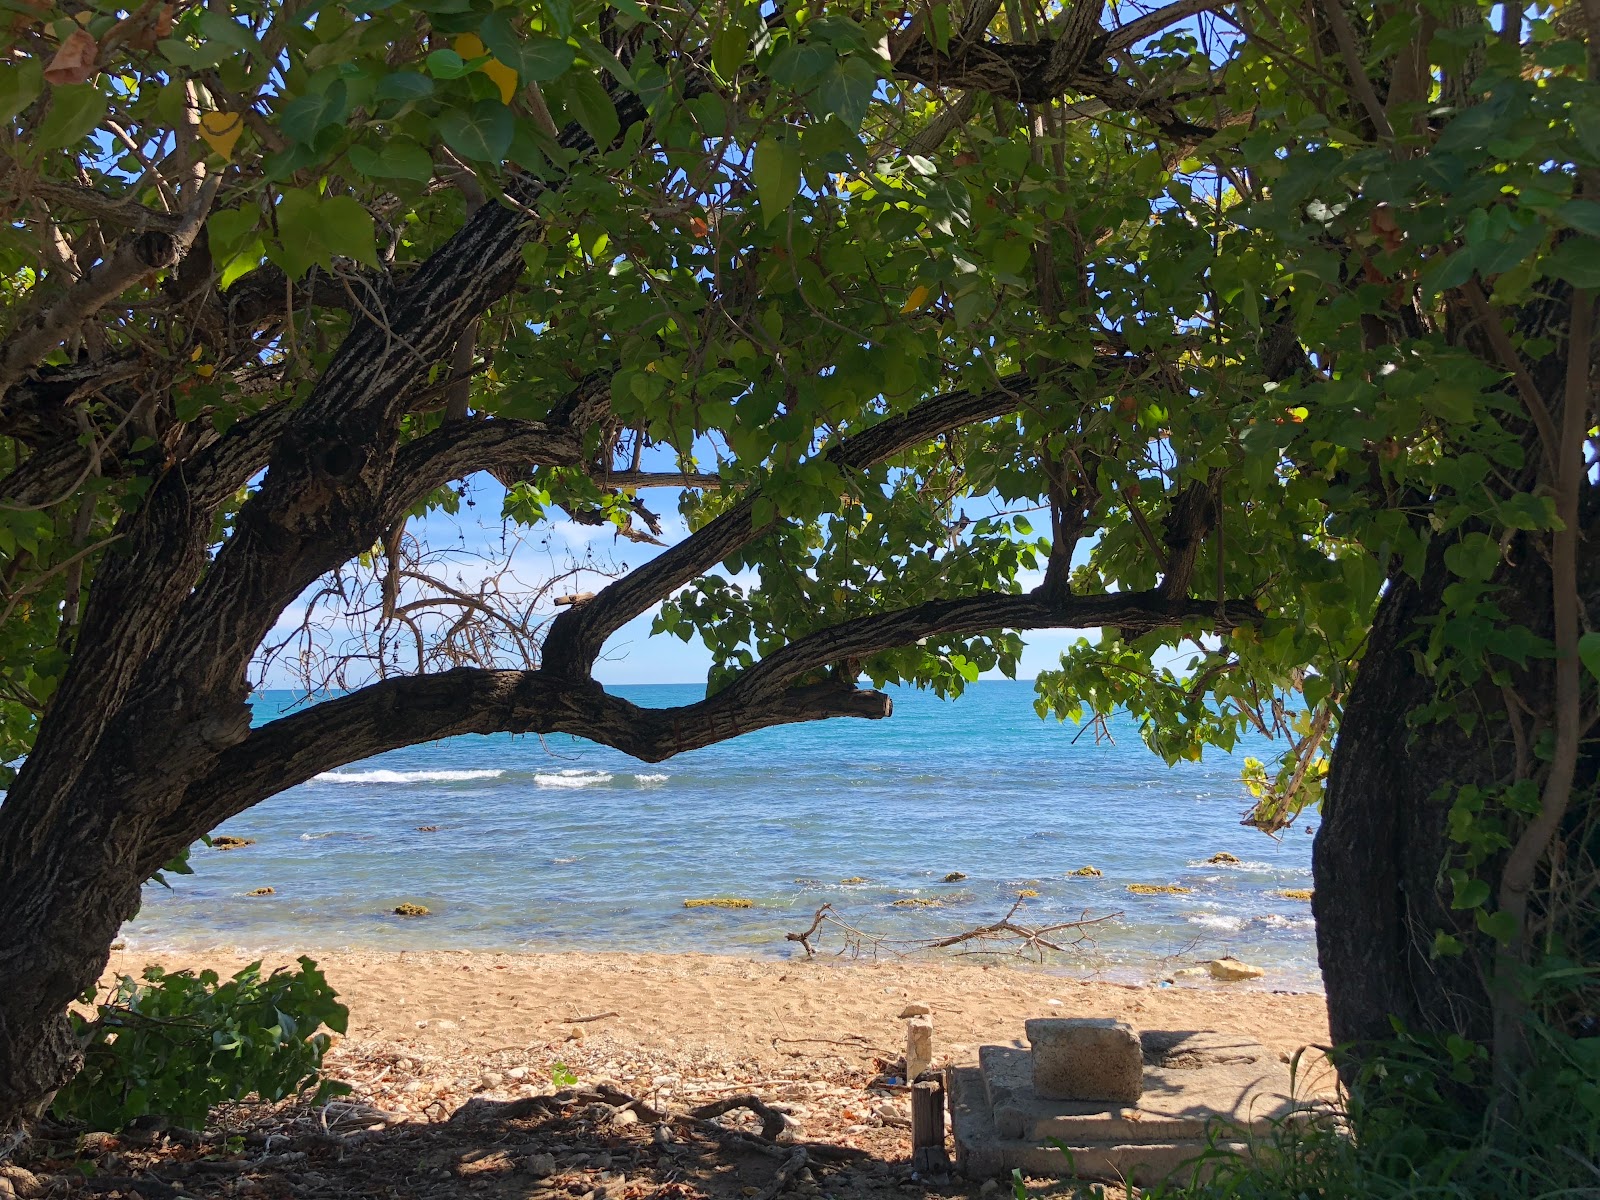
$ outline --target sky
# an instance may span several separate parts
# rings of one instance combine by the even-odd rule
[[[449,570],[451,579],[472,585],[493,564],[504,563],[509,555],[518,579],[531,586],[542,582],[556,571],[587,562],[634,568],[661,553],[660,548],[616,537],[612,526],[581,526],[556,510],[516,546],[503,543],[500,517],[503,489],[491,479],[481,476],[468,481],[468,500],[457,514],[435,513],[410,528],[431,546],[457,548]],[[609,642],[595,669],[595,679],[606,685],[704,683],[711,663],[710,654],[697,639],[687,644],[672,635],[649,636],[654,609],[624,626]],[[1056,667],[1060,653],[1085,633],[1065,630],[1025,634],[1026,645],[1018,675],[1031,680],[1039,671]],[[675,490],[654,489],[641,492],[640,499],[663,519],[663,539],[669,546],[687,537],[687,526],[677,512]],[[271,663],[255,683],[268,689],[297,688],[301,683],[284,663]],[[284,613],[268,640],[268,645],[302,622],[305,609],[304,600]],[[558,591],[598,591],[609,579],[599,571],[586,571],[569,586],[564,584]],[[757,582],[754,576],[733,576],[733,581],[748,587]],[[1042,581],[1042,572],[1037,579],[1022,579],[1025,589]]]

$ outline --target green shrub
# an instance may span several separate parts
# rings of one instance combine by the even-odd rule
[[[281,969],[262,979],[260,962],[252,963],[224,983],[214,971],[169,973],[155,966],[145,968],[142,984],[125,975],[90,1020],[78,1013],[71,1018],[84,1044],[84,1068],[56,1097],[52,1111],[60,1118],[83,1122],[96,1129],[115,1130],[140,1117],[152,1114],[189,1128],[202,1128],[212,1105],[254,1095],[271,1102],[315,1088],[314,1100],[348,1092],[348,1087],[321,1078],[320,1065],[332,1039],[321,1027],[343,1034],[349,1014],[312,960],[301,956],[299,970]]]

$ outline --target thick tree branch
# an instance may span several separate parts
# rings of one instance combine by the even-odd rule
[[[554,622],[545,647],[545,667],[555,673],[578,677],[586,675],[607,639],[626,623],[772,528],[776,521],[757,526],[753,520],[755,493],[751,493],[691,536],[627,576],[608,585],[595,600],[573,607]],[[1000,385],[980,393],[952,392],[935,396],[906,412],[848,437],[824,456],[828,462],[845,470],[859,470],[881,463],[948,430],[1010,414],[1032,401],[1040,385],[1030,375],[1016,374],[1001,381]],[[1127,364],[1127,360],[1106,356],[1101,363],[1102,370]]]
[[[168,836],[190,840],[237,812],[317,774],[392,749],[469,733],[570,733],[653,762],[767,727],[846,716],[879,720],[892,714],[888,696],[839,680],[795,686],[795,680],[833,663],[867,656],[926,637],[959,636],[995,629],[1086,628],[1108,625],[1139,632],[1190,623],[1221,631],[1254,621],[1259,613],[1250,601],[1172,600],[1160,591],[1068,597],[1052,604],[1039,596],[994,593],[930,602],[897,612],[856,619],[802,638],[764,659],[722,691],[695,704],[663,709],[643,708],[608,693],[595,681],[561,676],[547,670],[524,671],[464,669],[387,680],[261,726],[220,756],[208,774],[192,784]]]
[[[23,322],[0,349],[0,400],[56,347],[76,333],[83,323],[124,291],[149,275],[177,264],[189,250],[205,219],[221,177],[207,179],[179,227],[171,232],[150,230],[122,239],[104,261],[66,291],[55,303]]]
[[[437,429],[403,446],[397,454],[391,475],[394,482],[384,509],[402,512],[434,489],[479,471],[510,475],[519,474],[535,466],[572,466],[582,459],[582,430],[549,426],[545,423],[506,418],[468,419],[449,421]]]

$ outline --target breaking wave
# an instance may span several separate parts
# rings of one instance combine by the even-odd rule
[[[315,779],[320,782],[343,783],[374,783],[409,784],[439,782],[457,782],[497,778],[505,774],[504,769],[457,769],[401,771],[379,769],[375,770],[354,772],[328,772],[317,775]]]
[[[534,779],[537,786],[544,788],[578,788],[610,782],[613,778],[612,774],[604,771],[571,769],[551,774],[535,774]]]

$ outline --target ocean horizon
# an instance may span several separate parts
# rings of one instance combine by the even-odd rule
[[[766,730],[652,765],[572,736],[469,735],[387,753],[313,778],[232,819],[216,832],[252,841],[229,851],[195,847],[192,873],[147,886],[142,910],[122,931],[130,950],[230,947],[251,950],[440,949],[699,952],[782,957],[804,954],[785,934],[804,930],[824,903],[864,936],[851,946],[836,927],[815,938],[821,956],[891,956],[1002,918],[1026,891],[1013,921],[1034,928],[1097,917],[1086,942],[1045,958],[1051,971],[1144,983],[1227,954],[1266,968],[1258,987],[1321,991],[1309,903],[1281,893],[1311,887],[1309,824],[1274,839],[1238,823],[1251,802],[1239,778],[1244,756],[1271,754],[1265,738],[1169,768],[1144,747],[1132,720],[1110,720],[1110,737],[1034,714],[1032,681],[981,681],[950,702],[917,690],[893,689],[895,712],[887,721],[838,720]],[[703,695],[703,684],[647,684],[610,689],[646,707],[689,703]],[[266,691],[254,700],[258,724],[302,702],[295,692]],[[984,961],[1010,961],[1002,945],[967,943],[944,954],[1002,950]],[[749,907],[684,906],[687,899],[747,899]],[[1137,895],[1133,884],[1177,887],[1185,891]],[[426,906],[426,917],[395,916],[401,903]]]

